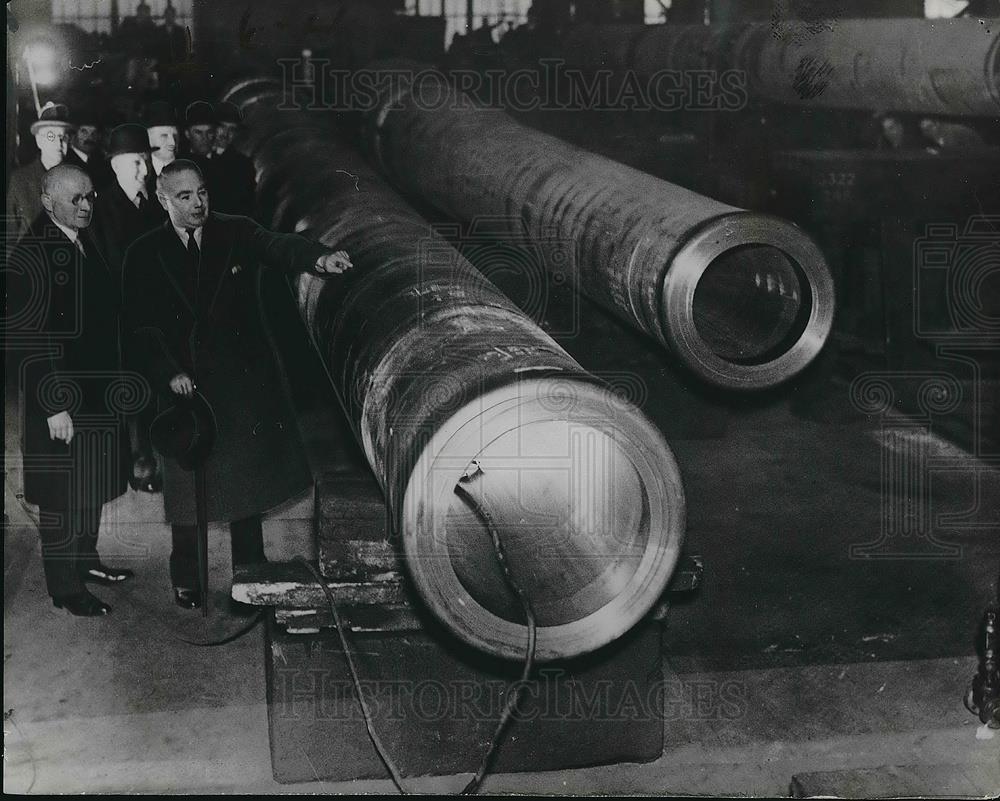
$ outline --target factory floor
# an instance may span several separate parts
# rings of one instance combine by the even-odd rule
[[[945,532],[958,554],[898,552],[895,559],[865,560],[849,547],[879,539],[881,457],[906,442],[865,418],[815,422],[794,413],[786,399],[728,417],[726,437],[679,439],[673,444],[686,480],[690,508],[688,549],[705,557],[705,582],[699,595],[670,611],[664,638],[664,678],[675,690],[665,717],[665,751],[658,761],[560,772],[488,776],[483,792],[897,796],[903,795],[994,796],[1000,791],[1000,733],[986,730],[963,708],[962,695],[976,667],[972,636],[990,594],[1000,552],[996,524],[997,476],[934,436],[908,429],[928,454],[952,465],[930,496],[935,519],[965,522]],[[16,476],[5,481],[4,596],[4,783],[7,793],[190,793],[392,793],[389,781],[278,785],[271,776],[261,627],[224,647],[199,647],[181,641],[212,639],[240,625],[225,609],[228,551],[221,529],[212,530],[213,614],[207,619],[173,607],[167,570],[169,536],[159,497],[130,492],[105,509],[100,546],[107,563],[134,567],[137,578],[120,588],[94,590],[115,608],[107,619],[76,619],[52,607],[45,593],[36,531],[15,496]],[[270,556],[278,558],[309,550],[308,498],[300,498],[273,515],[266,528]],[[469,776],[410,778],[407,788],[422,792],[457,793]]]

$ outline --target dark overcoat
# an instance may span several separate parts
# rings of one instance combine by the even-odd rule
[[[39,157],[32,161],[13,170],[10,174],[7,188],[6,207],[7,246],[8,252],[43,211],[40,198],[42,177],[46,171]]]
[[[200,265],[194,265],[170,221],[137,239],[127,250],[124,271],[124,295],[127,362],[149,378],[163,408],[174,401],[168,382],[179,373],[187,373],[214,410],[218,428],[213,450],[205,466],[210,521],[232,521],[261,513],[308,487],[311,479],[278,368],[262,322],[256,291],[258,272],[264,266],[291,272],[315,271],[316,260],[330,249],[299,236],[269,232],[248,218],[212,213],[203,228]],[[164,474],[164,500],[168,522],[188,525],[196,523],[193,473],[182,471],[174,460],[166,459]]]
[[[70,146],[62,163],[74,165],[85,171],[91,179],[93,187],[99,191],[104,188],[115,179],[114,173],[110,165],[110,161],[99,154],[92,154],[86,162]]]
[[[87,255],[85,259],[62,231],[43,213],[29,228],[8,261],[8,347],[20,357],[18,374],[23,401],[23,440],[25,499],[47,510],[64,511],[78,504],[96,507],[123,494],[131,464],[124,415],[134,412],[149,389],[139,377],[121,373],[119,318],[121,305],[119,287],[86,229],[79,234]],[[69,445],[50,437],[47,418],[62,411],[70,413],[75,434]]]
[[[141,212],[128,197],[115,178],[98,193],[93,220],[89,230],[120,283],[126,248],[143,234],[162,224],[166,218],[166,212],[154,195],[148,197]]]
[[[223,213],[237,214],[252,216],[254,212],[256,181],[256,173],[252,160],[230,147],[221,154],[214,154],[208,161],[208,173],[206,177],[209,183],[210,197],[214,208]]]

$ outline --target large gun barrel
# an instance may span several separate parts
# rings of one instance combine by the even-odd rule
[[[250,127],[247,146],[258,168],[260,204],[277,229],[301,231],[350,254],[355,267],[341,280],[302,275],[297,286],[300,309],[370,465],[383,488],[392,519],[402,539],[406,567],[426,605],[462,640],[493,655],[522,658],[529,640],[525,619],[498,561],[492,534],[499,536],[508,569],[528,597],[538,625],[536,658],[562,658],[594,650],[624,634],[651,608],[665,588],[676,563],[685,525],[685,502],[677,465],[662,435],[639,410],[589,374],[440,237],[336,135],[325,114],[277,112],[281,89],[261,82],[259,94],[240,92]]]
[[[742,71],[747,90],[752,98],[793,106],[921,113],[931,115],[995,117],[1000,114],[1000,20],[952,19],[833,19],[823,22],[752,23],[728,26],[676,25],[582,25],[570,32],[563,43],[563,54],[570,66],[589,69],[631,70],[647,79],[662,72]]]
[[[472,222],[485,217],[507,222],[507,235],[541,244],[556,239],[572,244],[576,261],[573,277],[582,293],[666,346],[701,379],[723,388],[751,390],[775,386],[802,371],[822,349],[832,327],[834,286],[824,257],[808,236],[789,222],[726,205],[521,125],[501,110],[480,106],[454,89],[440,73],[412,68],[413,80],[397,79],[382,95],[365,134],[375,163],[400,188],[427,201],[453,218]],[[399,65],[385,65],[398,78]]]

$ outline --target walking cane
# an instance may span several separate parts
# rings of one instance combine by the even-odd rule
[[[208,541],[207,488],[204,464],[195,467],[196,503],[197,548],[199,588],[202,600],[202,616],[207,618],[208,612]]]
[[[208,497],[206,463],[213,447],[217,429],[214,413],[204,396],[196,391],[190,398],[176,397],[172,406],[155,417],[150,428],[150,439],[155,448],[167,458],[174,458],[182,469],[194,472],[197,542],[198,583],[202,601],[202,617],[208,616]]]

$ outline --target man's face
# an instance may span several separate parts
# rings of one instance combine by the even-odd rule
[[[126,153],[115,155],[110,162],[119,184],[129,199],[134,198],[137,192],[142,188],[149,169],[146,154],[142,153]]]
[[[175,126],[166,125],[150,127],[147,132],[150,145],[154,154],[159,160],[168,162],[175,159],[178,140],[178,131]]]
[[[100,140],[100,132],[98,126],[94,125],[84,124],[78,126],[73,136],[73,144],[78,150],[91,155],[98,151]]]
[[[208,124],[190,125],[186,130],[186,134],[192,153],[199,156],[206,156],[211,152],[213,144],[215,140],[215,126]]]
[[[84,173],[74,170],[56,180],[50,185],[48,194],[42,194],[41,199],[43,207],[49,212],[56,221],[69,228],[76,230],[88,227],[92,218],[94,201],[96,197],[90,178]]]
[[[35,141],[44,159],[51,161],[61,161],[67,152],[68,142],[68,129],[61,126],[46,126],[38,129],[35,135]]]
[[[203,178],[192,170],[186,170],[161,180],[162,186],[158,189],[157,196],[167,212],[173,225],[178,228],[195,228],[204,225],[209,209],[209,197]]]
[[[222,151],[226,150],[231,145],[235,138],[238,128],[237,123],[227,122],[222,122],[216,127],[215,134],[215,148]]]

